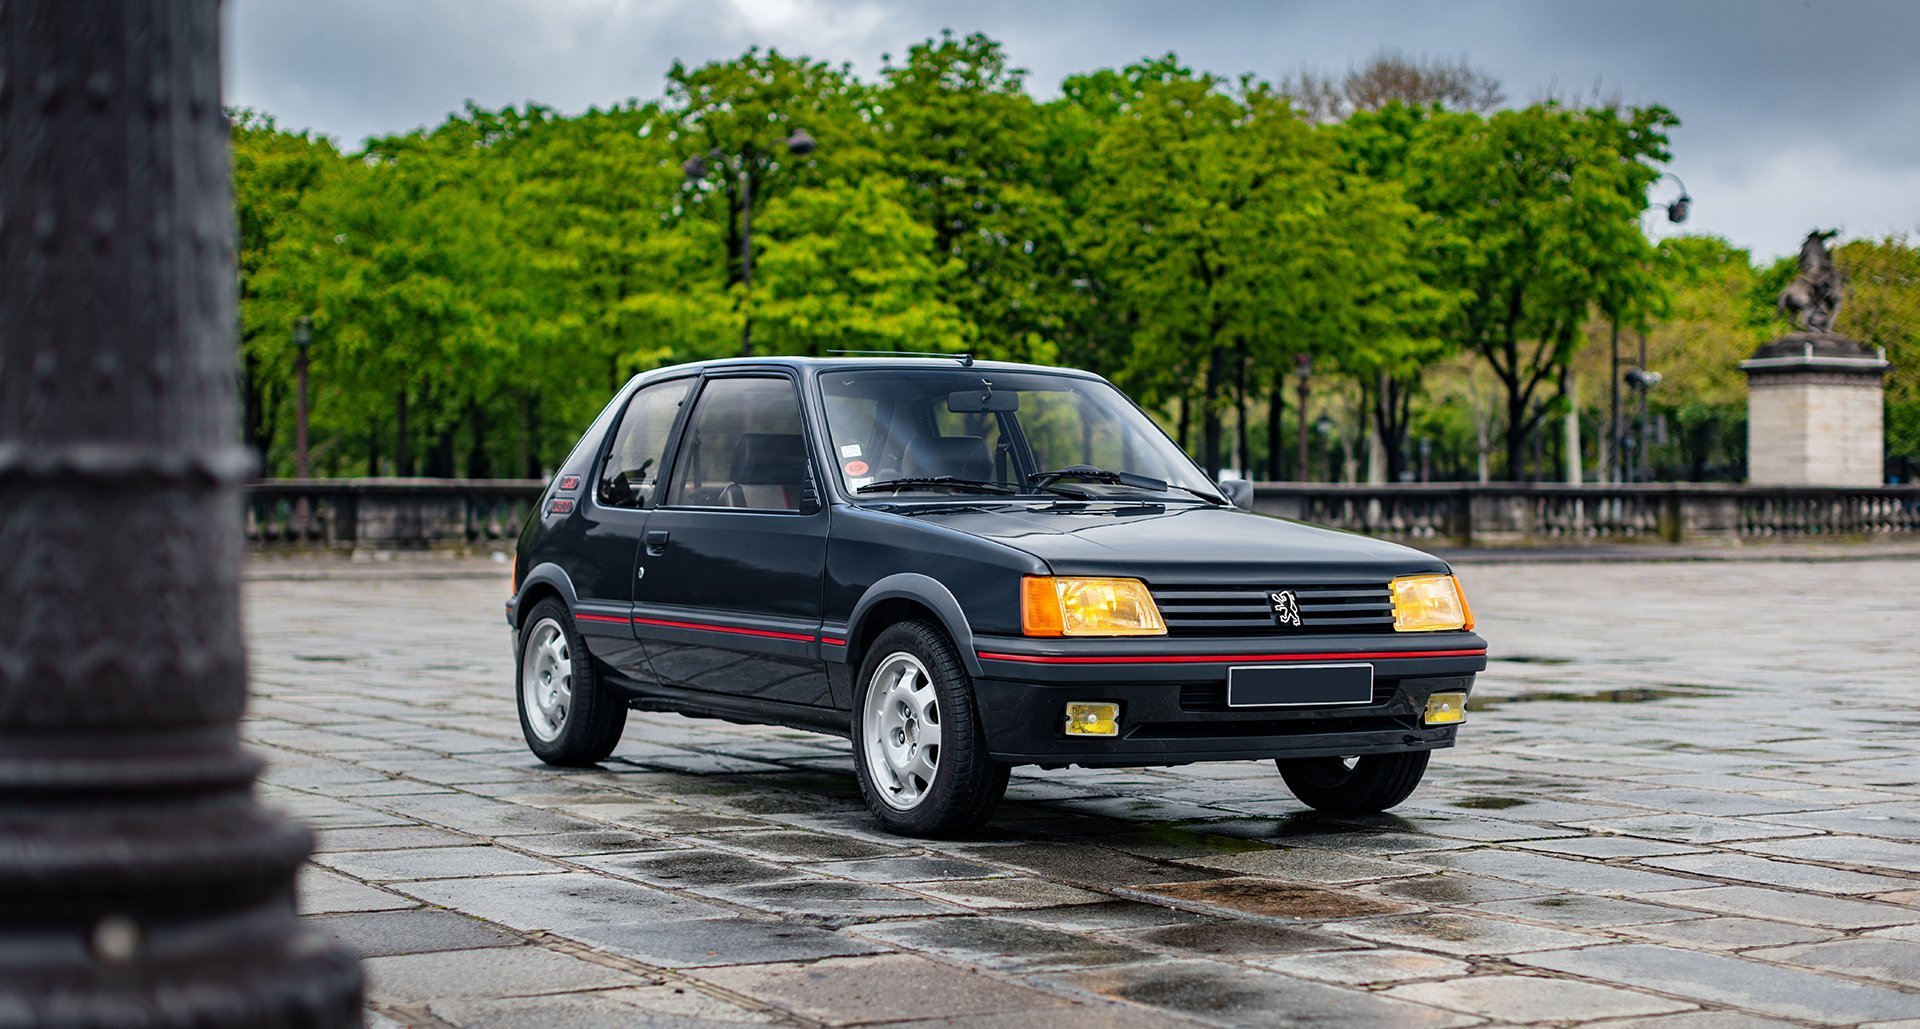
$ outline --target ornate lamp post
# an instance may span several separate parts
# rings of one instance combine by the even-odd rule
[[[309,436],[308,432],[309,374],[309,351],[312,341],[312,327],[311,318],[303,315],[296,319],[292,342],[296,349],[295,366],[297,385],[296,410],[296,439],[295,472],[297,478],[309,478]]]
[[[683,164],[683,172],[689,181],[702,181],[713,167],[737,166],[737,176],[740,195],[742,224],[740,248],[741,279],[746,298],[750,299],[753,266],[752,223],[755,148],[750,148],[737,155],[729,155],[717,147],[704,154],[688,158]],[[803,157],[817,150],[817,141],[802,129],[797,129],[781,143],[793,155]],[[744,312],[741,356],[751,356],[751,308],[743,303]]]
[[[240,487],[253,462],[236,437],[234,240],[220,84],[218,0],[125,4],[14,0],[1,7],[0,191],[9,212],[0,243],[0,588],[12,603],[0,624],[0,1022],[47,1026],[358,1026],[361,979],[353,958],[296,920],[293,878],[311,848],[308,830],[258,805],[251,789],[260,762],[240,749],[238,723],[248,692],[239,623]]]

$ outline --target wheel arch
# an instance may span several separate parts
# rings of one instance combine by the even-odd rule
[[[542,600],[551,597],[558,597],[571,613],[577,606],[577,594],[568,576],[558,565],[551,563],[542,563],[528,572],[514,598],[513,613],[513,627],[517,632],[524,624],[526,612]]]
[[[975,648],[973,634],[963,609],[950,590],[935,578],[917,573],[896,573],[874,583],[857,603],[848,624],[847,661],[857,667],[864,659],[867,648],[885,627],[924,613],[947,632],[970,676],[981,677],[983,673]]]

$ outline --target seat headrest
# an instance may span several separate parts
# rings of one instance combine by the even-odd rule
[[[807,477],[803,437],[798,434],[760,433],[744,433],[737,441],[732,457],[730,475],[732,481],[745,485],[789,485],[803,483]]]
[[[985,439],[977,436],[956,436],[952,437],[923,437],[913,442],[906,452],[905,473],[910,476],[933,476],[944,475],[973,480],[990,480],[993,476],[993,460]]]

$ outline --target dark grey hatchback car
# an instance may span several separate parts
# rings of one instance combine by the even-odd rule
[[[1244,508],[1246,483],[1214,484],[1144,413],[1104,379],[1081,371],[941,358],[735,359],[662,369],[634,378],[592,424],[543,495],[520,535],[507,620],[514,630],[519,716],[531,751],[551,764],[593,764],[614,751],[630,708],[790,726],[851,737],[855,772],[869,808],[889,830],[922,836],[965,832],[989,819],[1015,765],[1139,766],[1272,758],[1290,791],[1310,807],[1335,812],[1379,811],[1405,800],[1422,778],[1431,750],[1452,745],[1485,650],[1458,582],[1444,561],[1403,546],[1255,515]]]

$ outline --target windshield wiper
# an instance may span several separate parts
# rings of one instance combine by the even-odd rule
[[[905,489],[926,488],[938,488],[996,494],[1013,494],[1017,492],[1012,486],[1000,483],[941,475],[937,476],[894,478],[866,484],[856,488],[855,493],[886,491],[897,493]]]
[[[1027,479],[1031,485],[1044,488],[1062,480],[1071,479],[1109,485],[1118,485],[1161,492],[1171,489],[1182,491],[1214,504],[1226,504],[1225,499],[1212,494],[1162,480],[1134,473],[1114,471],[1090,465],[1071,465],[1063,468],[1030,474]]]

